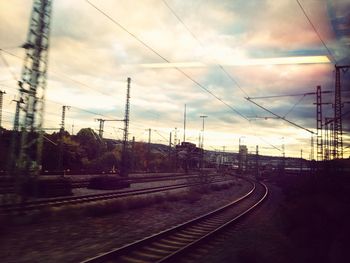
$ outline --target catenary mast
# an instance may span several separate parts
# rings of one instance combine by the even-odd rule
[[[47,76],[50,25],[52,5],[52,0],[34,0],[27,39],[25,43],[22,47],[25,49],[26,53],[20,81],[18,82],[19,86],[19,100],[21,103],[19,109],[16,113],[15,122],[17,121],[21,135],[19,146],[16,157],[16,167],[19,174],[38,175],[41,169],[41,156],[43,141],[43,132],[42,132]]]

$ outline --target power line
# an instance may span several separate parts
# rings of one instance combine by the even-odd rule
[[[306,95],[303,95],[292,107],[283,117],[284,118],[290,113],[291,113],[298,104],[304,99]]]
[[[2,51],[4,50],[0,49],[0,56],[4,64],[8,69],[13,79],[17,82],[18,82],[18,80],[15,74],[12,70],[6,59],[2,53]]]
[[[50,69],[50,72],[55,74],[56,76],[60,76],[65,78],[81,86],[83,86],[89,89],[99,93],[105,96],[109,97],[112,95],[102,92],[99,90],[88,85],[87,84],[73,78],[64,73],[58,72],[54,70]],[[21,57],[1,48],[0,49],[0,53],[1,55],[1,51],[7,54],[23,61],[25,60]],[[17,80],[13,74],[15,80],[17,81]]]
[[[309,92],[305,93],[289,94],[272,95],[268,96],[254,97],[247,97],[252,100],[261,99],[279,98],[284,97],[291,97],[295,96],[300,97],[298,96],[314,95],[317,93],[315,92]],[[333,93],[333,91],[329,90],[328,90],[320,92],[323,94],[326,94]],[[345,90],[344,92],[346,92]]]
[[[249,121],[249,119],[247,118],[239,112],[233,107],[224,101],[223,100],[208,89],[195,80],[190,76],[182,70],[179,68],[175,67],[175,69],[176,69],[184,75],[189,79],[196,84],[202,89],[224,104],[225,105],[237,114],[239,115],[246,120]]]
[[[140,43],[155,54],[164,61],[168,63],[172,63],[171,62],[142,40],[134,34],[109,15],[92,3],[88,0],[86,0],[86,2],[116,25],[131,36]],[[175,69],[181,73],[190,80],[202,89],[227,106],[232,110],[243,118],[249,121],[248,119],[231,106],[225,102],[217,96],[212,92],[203,86],[203,85],[196,81],[186,73],[178,67],[174,67]]]
[[[104,95],[110,97],[110,94],[106,94],[99,91],[100,90],[95,89],[84,83],[80,81],[74,79],[65,74],[56,72],[51,70],[51,72],[52,72],[56,74],[61,75],[70,80],[80,85],[82,85],[91,89],[95,91],[99,92]],[[5,65],[10,69],[10,67],[6,60],[4,58],[1,52],[3,52],[7,54],[22,60],[24,60],[23,58],[1,48],[0,49],[0,54],[3,60]],[[86,112],[90,114],[97,115],[110,118],[108,116],[98,113],[88,110],[72,105],[72,107],[73,107],[82,111]],[[62,105],[64,105],[63,104],[50,100],[46,100],[53,103],[55,104]],[[11,72],[15,80],[18,81],[13,72]],[[5,86],[7,85],[1,84],[0,83],[1,86]]]
[[[191,35],[200,45],[203,49],[203,45],[202,43],[196,36],[183,21],[171,7],[167,2],[166,0],[163,0],[163,2],[171,12],[185,28]]]
[[[83,86],[89,88],[89,89],[99,93],[110,98],[111,96],[111,94],[109,94],[102,92],[99,90],[88,85],[87,84],[73,78],[64,73],[62,73],[52,70],[50,70],[50,72],[67,79],[78,85]],[[1,55],[1,51],[9,55],[21,60],[25,60],[24,59],[17,55],[13,54],[13,53],[3,49],[4,48],[0,48],[0,53]],[[143,110],[145,113],[145,111],[150,113],[151,114],[159,117],[159,115],[149,110]],[[103,115],[96,113],[92,113],[94,114],[106,117],[107,116]],[[5,85],[0,83],[1,86],[9,87]],[[74,106],[73,107],[83,110],[85,110]],[[13,75],[16,81],[18,81],[17,80],[14,75]],[[50,101],[53,102],[55,101]],[[62,105],[64,104],[59,104]],[[93,112],[88,112],[91,113]]]
[[[309,17],[303,7],[299,1],[300,0],[296,0],[296,1],[301,9],[306,18],[310,24],[314,31],[325,48],[332,59],[335,63],[336,65],[337,63],[337,61],[333,55],[330,50],[325,43],[319,33]]]
[[[177,14],[173,8],[165,1],[167,0],[163,0],[163,2],[171,12],[178,20],[184,27],[193,38],[198,42],[199,45],[203,50],[204,46],[197,36],[193,33],[190,29]],[[249,95],[244,91],[236,80],[226,71],[222,65],[218,64],[217,65],[232,82],[239,88],[244,95],[249,97]],[[239,113],[238,112],[238,111],[234,109],[235,112],[241,116],[243,115]],[[250,104],[250,106],[252,111],[255,113],[253,109]],[[232,106],[229,108],[233,108]]]
[[[289,120],[284,117],[277,114],[258,104],[249,98],[247,98],[245,99],[252,103],[273,115],[278,118],[285,121],[294,126],[302,129],[312,134],[314,134],[316,133],[312,131],[293,122]]]
[[[196,36],[176,13],[170,6],[171,5],[167,4],[166,0],[163,0],[163,2],[178,20],[185,28],[198,43],[201,48],[203,49],[203,45],[199,39]],[[249,96],[234,78],[225,70],[223,66],[218,64],[217,66],[219,67],[232,82],[236,84],[236,85],[241,91],[245,96],[249,97]],[[223,101],[222,101],[225,105],[229,107],[233,110],[238,114],[248,121],[250,127],[251,127],[251,123],[249,119],[244,116],[243,116],[232,107],[229,105],[228,105]],[[278,148],[262,139],[262,138],[255,135],[257,138],[263,141],[271,146],[276,149],[279,150]],[[249,104],[250,107],[253,114],[256,116],[256,113],[253,108],[251,104]],[[211,95],[215,96],[214,94]],[[218,98],[219,100],[221,99],[219,98]]]

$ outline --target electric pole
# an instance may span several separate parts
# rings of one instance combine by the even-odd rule
[[[103,138],[104,126],[104,124],[105,120],[100,118],[101,119],[97,119],[95,120],[99,121],[99,133],[98,133],[101,140]]]
[[[336,71],[335,82],[335,89],[334,116],[334,124],[333,129],[334,127],[333,142],[334,152],[333,154],[335,159],[342,158],[343,158],[343,141],[342,136],[343,132],[342,127],[342,109],[343,105],[341,99],[341,69],[344,73],[349,70],[350,66],[350,65],[344,65],[342,66],[335,66]]]
[[[99,121],[99,131],[98,129],[99,135],[99,137],[102,141],[103,137],[104,129],[104,124],[105,122],[116,121],[124,121],[125,123],[125,120],[117,119],[103,119],[99,118],[101,119],[96,119],[96,121]]]
[[[185,143],[186,139],[186,103],[184,106],[184,133],[183,140]]]
[[[70,108],[70,106],[64,106],[66,105],[62,106],[62,110],[61,121],[61,126],[60,130],[64,131],[65,127],[65,119],[66,109],[69,110]]]
[[[126,101],[125,108],[124,127],[123,145],[122,152],[121,172],[121,176],[127,176],[129,168],[127,162],[127,154],[128,156],[127,150],[128,138],[129,120],[130,100],[130,86],[131,78],[127,78],[127,84]]]
[[[133,172],[135,168],[135,136],[133,136],[132,139],[132,144],[131,148],[132,152],[131,161],[131,172]]]
[[[0,129],[2,126],[2,117],[3,101],[3,95],[7,93],[5,91],[1,91],[0,89]]]
[[[26,50],[26,54],[22,71],[21,80],[18,82],[19,86],[19,100],[13,127],[16,129],[20,128],[21,134],[21,139],[19,153],[16,159],[16,174],[22,178],[24,175],[33,176],[39,176],[41,169],[41,164],[43,140],[43,132],[42,130],[45,98],[47,67],[48,63],[49,37],[51,14],[52,4],[52,0],[34,0],[29,29],[26,43],[22,47]]]
[[[177,127],[175,127],[174,141],[174,144],[176,147],[177,143]]]
[[[303,165],[303,151],[301,148],[300,155],[300,175],[302,175]]]
[[[149,168],[151,156],[151,131],[152,131],[149,127],[148,131],[149,135],[148,136],[148,147],[147,162],[147,169],[149,172]]]
[[[256,178],[259,178],[259,147],[260,146],[256,145],[256,157],[255,164],[256,174]]]
[[[205,118],[209,117],[205,115],[201,115],[200,118],[202,118],[202,139],[201,146],[202,150],[201,163],[201,167],[203,171],[204,165],[204,122]]]
[[[168,157],[170,171],[172,168],[172,132],[170,132],[169,137],[169,150]]]
[[[60,172],[62,171],[62,173],[63,177],[65,173],[64,171],[63,158],[64,152],[64,148],[63,139],[65,127],[65,120],[66,108],[67,110],[71,107],[69,106],[63,105],[65,106],[62,106],[61,127],[60,126],[59,136],[60,138],[59,149],[58,167]]]
[[[285,148],[284,137],[280,138],[282,139],[282,175],[285,175]]]
[[[317,161],[322,161],[323,159],[323,139],[322,132],[323,128],[322,121],[322,103],[321,90],[321,86],[317,86],[316,98],[316,107],[317,127],[317,135],[316,139],[317,151]]]

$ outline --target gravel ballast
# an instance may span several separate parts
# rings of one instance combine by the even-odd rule
[[[249,191],[251,184],[239,179],[230,188],[218,191],[210,191],[196,198],[173,201],[166,201],[149,206],[98,217],[68,218],[57,220],[52,219],[29,225],[13,226],[2,228],[0,240],[1,246],[0,256],[2,262],[78,262],[85,259],[159,232],[173,226],[189,220],[195,217],[206,213],[230,202]]]

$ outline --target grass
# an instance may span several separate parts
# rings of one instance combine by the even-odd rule
[[[69,205],[61,207],[57,207],[47,208],[31,212],[22,217],[17,216],[0,219],[2,225],[11,224],[27,224],[50,220],[63,220],[77,218],[83,216],[89,216],[94,217],[105,216],[111,214],[123,212],[128,210],[141,208],[153,205],[158,205],[161,210],[165,211],[171,208],[171,202],[183,201],[185,203],[193,204],[200,200],[203,195],[215,191],[225,190],[235,185],[233,182],[228,183],[207,184],[205,187],[200,186],[198,187],[192,187],[187,190],[177,191],[172,191],[164,193],[157,193],[140,196],[125,197],[112,200],[108,200],[81,204]]]

